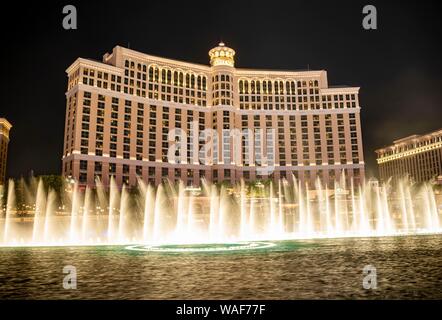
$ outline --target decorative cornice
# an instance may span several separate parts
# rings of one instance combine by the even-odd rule
[[[66,73],[69,74],[73,72],[75,70],[80,66],[88,67],[92,67],[96,68],[101,71],[115,73],[121,75],[122,75],[124,70],[115,66],[96,61],[82,58],[78,58],[75,62],[70,65],[66,70]]]

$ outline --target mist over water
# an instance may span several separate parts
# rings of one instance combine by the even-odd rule
[[[26,204],[26,214],[20,213],[17,203],[14,182],[10,181],[6,195],[1,203],[0,246],[19,246],[32,245],[37,246],[123,244],[156,244],[220,243],[238,241],[384,236],[441,232],[440,215],[435,195],[430,185],[415,185],[405,178],[393,187],[390,183],[379,185],[369,182],[362,186],[355,186],[343,176],[340,181],[336,181],[332,189],[322,185],[318,179],[313,191],[294,178],[290,182],[282,179],[277,183],[256,183],[252,186],[242,182],[232,187],[218,186],[202,180],[202,188],[187,188],[182,182],[175,184],[167,181],[157,187],[147,185],[140,179],[137,186],[130,189],[124,186],[120,189],[112,178],[109,186],[103,186],[98,180],[95,188],[82,189],[75,183],[65,185],[60,193],[46,188],[41,180],[33,179],[27,183],[21,180],[21,202]]]

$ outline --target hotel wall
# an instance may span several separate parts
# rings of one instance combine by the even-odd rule
[[[379,174],[382,181],[388,181],[391,177],[394,182],[407,175],[416,182],[422,182],[429,181],[436,178],[442,174],[442,130],[438,130],[422,136],[417,135],[394,141],[393,145],[377,150]]]
[[[114,175],[119,186],[124,182],[133,185],[138,177],[149,183],[158,184],[166,177],[172,180],[181,179],[188,184],[198,185],[201,177],[213,182],[228,181],[235,184],[241,178],[252,181],[259,178],[278,179],[284,177],[290,180],[292,173],[299,179],[313,186],[317,177],[331,186],[343,170],[358,183],[364,180],[364,167],[358,94],[359,88],[328,88],[326,71],[307,71],[295,72],[236,69],[229,66],[204,66],[150,56],[117,46],[112,53],[104,56],[105,64],[80,58],[67,69],[68,82],[63,174],[77,179],[83,184],[94,185],[95,176],[100,176],[106,186],[109,182],[109,176]],[[219,161],[213,160],[213,165],[203,165],[188,158],[185,164],[169,163],[166,156],[169,149],[167,134],[169,130],[178,126],[187,130],[191,121],[198,121],[198,129],[215,129],[221,139],[222,129],[274,128],[277,136],[275,170],[270,176],[256,176],[256,166],[246,166],[242,150],[239,163],[223,161],[221,144],[218,149]],[[243,85],[246,81],[250,84],[255,81],[262,91],[264,83],[284,83],[281,91],[246,92]],[[185,85],[188,79],[190,88]]]

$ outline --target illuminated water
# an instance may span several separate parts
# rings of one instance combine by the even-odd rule
[[[219,187],[203,182],[203,189],[190,189],[181,184],[164,183],[157,188],[145,185],[141,180],[136,189],[118,188],[112,179],[110,188],[104,188],[98,180],[96,189],[79,190],[78,185],[66,185],[64,193],[58,194],[44,187],[43,183],[34,180],[27,184],[21,183],[29,210],[24,215],[18,215],[14,182],[10,182],[0,221],[0,245],[7,246],[76,245],[223,243],[246,241],[382,236],[441,232],[441,214],[433,191],[430,185],[416,186],[405,180],[393,188],[389,184],[378,186],[369,183],[363,186],[347,185],[343,174],[341,180],[336,182],[332,188],[322,186],[318,179],[313,191],[296,181],[290,183],[284,180],[276,184],[257,185],[249,187],[242,183],[231,188]]]
[[[188,245],[175,245],[161,246],[161,252],[144,250],[144,245],[136,245],[140,250],[129,250],[129,246],[63,247],[0,247],[0,299],[382,299],[442,299],[442,235],[422,235],[420,236],[355,238],[288,241],[271,241],[275,246],[234,251],[226,250],[206,252],[203,248],[238,246],[238,244]],[[364,290],[362,284],[363,275],[362,270],[369,263],[377,268],[378,281],[376,290]],[[66,290],[62,288],[63,268],[67,265],[75,266],[77,270],[77,290]],[[169,249],[197,249],[188,251],[169,251]]]

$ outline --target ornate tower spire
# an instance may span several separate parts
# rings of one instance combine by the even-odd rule
[[[235,51],[232,49],[228,47],[222,42],[220,42],[217,47],[214,48],[209,51],[210,61],[211,66],[221,66],[219,65],[234,67],[234,61]]]

